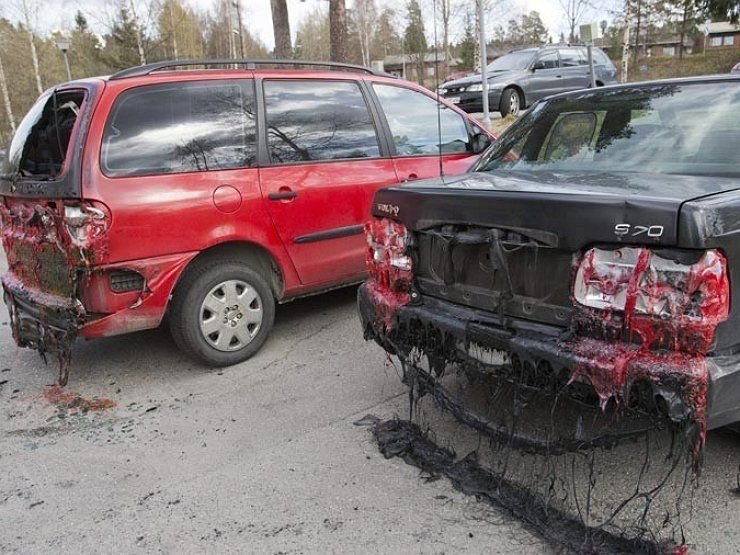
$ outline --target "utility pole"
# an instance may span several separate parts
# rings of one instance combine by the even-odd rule
[[[237,15],[237,20],[239,28],[238,30],[240,53],[240,58],[243,59],[245,58],[245,52],[243,36],[243,29],[242,18],[241,13],[240,0],[234,0],[233,3],[236,9]]]
[[[12,107],[10,101],[4,69],[2,64],[2,60],[0,57],[0,89],[2,93],[4,105],[5,106],[6,116],[10,125],[12,133],[14,134],[16,129],[14,116],[12,111]]]
[[[71,72],[68,57],[68,52],[70,45],[70,41],[63,36],[57,39],[56,44],[57,48],[62,52],[66,70],[67,78],[68,81],[72,81]]]
[[[477,0],[478,6],[479,31],[480,51],[480,62],[482,90],[483,117],[482,121],[485,126],[489,128],[491,121],[489,111],[489,103],[487,73],[487,46],[485,24],[484,0]]]

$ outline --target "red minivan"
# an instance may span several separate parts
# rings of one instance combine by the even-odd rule
[[[25,117],[14,136],[0,175],[2,240],[10,269],[1,277],[16,343],[57,355],[64,369],[73,339],[115,335],[159,326],[166,314],[176,345],[207,364],[222,366],[243,361],[259,349],[273,325],[275,303],[361,281],[365,275],[363,226],[375,190],[388,184],[465,172],[493,138],[468,116],[417,85],[357,66],[322,63],[335,71],[276,69],[253,62],[218,61],[164,62],[129,69],[107,77],[68,82],[44,93]]]

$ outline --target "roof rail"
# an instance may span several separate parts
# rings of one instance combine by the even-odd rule
[[[149,75],[155,72],[171,68],[199,66],[240,66],[245,70],[254,70],[258,65],[313,66],[326,67],[365,72],[373,75],[387,77],[395,77],[393,75],[364,66],[354,64],[326,61],[288,60],[284,59],[206,59],[202,60],[173,60],[157,62],[129,68],[110,75],[109,80],[116,80]]]

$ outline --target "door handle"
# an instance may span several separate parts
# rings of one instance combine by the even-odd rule
[[[294,191],[287,187],[281,187],[278,192],[268,194],[268,199],[272,201],[288,201],[292,200],[297,197],[298,193]]]
[[[415,173],[410,173],[407,177],[400,182],[407,182],[411,181],[416,180],[418,179],[418,175]]]

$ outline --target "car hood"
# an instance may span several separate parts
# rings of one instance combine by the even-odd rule
[[[481,75],[478,73],[451,81],[449,81],[441,85],[441,88],[457,88],[481,82]],[[498,71],[488,72],[488,79],[489,83],[494,83],[500,80],[506,80],[511,78],[515,74],[519,73],[522,70],[500,70]]]
[[[422,181],[378,191],[373,204],[373,213],[378,216],[394,213],[414,230],[445,223],[455,223],[514,229],[536,229],[553,235],[561,246],[576,249],[594,242],[647,241],[652,245],[678,246],[679,217],[684,203],[719,193],[740,189],[740,180],[729,178],[675,175],[556,172],[497,171],[472,173],[457,177]],[[649,238],[644,233],[623,237],[616,233],[617,227],[629,224],[630,229],[660,229],[660,234]]]

